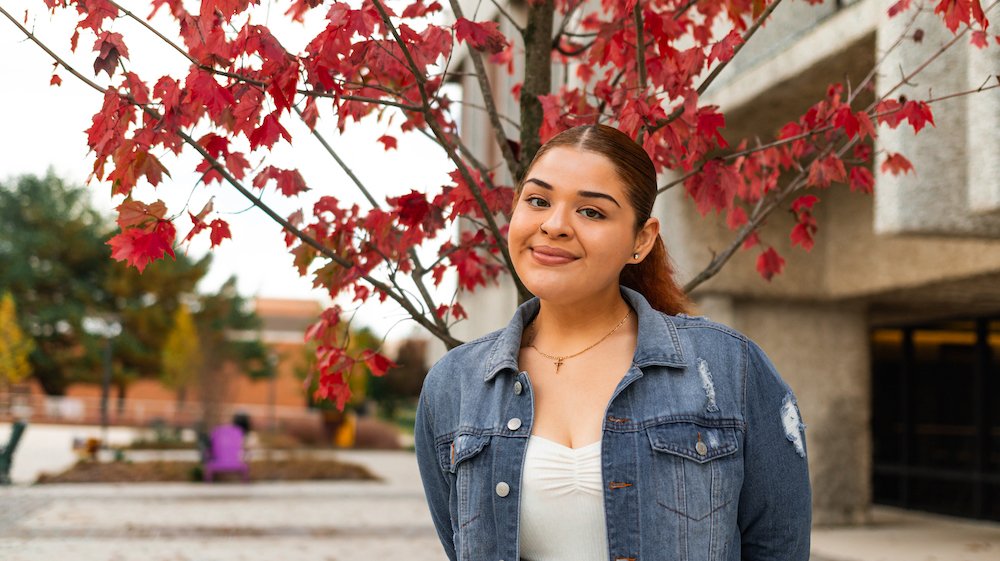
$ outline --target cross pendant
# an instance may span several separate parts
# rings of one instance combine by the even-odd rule
[[[558,374],[559,369],[563,362],[562,358],[559,358],[555,364],[556,368],[556,373]]]

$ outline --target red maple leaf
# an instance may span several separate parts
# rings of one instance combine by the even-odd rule
[[[715,112],[710,108],[701,108],[697,116],[697,134],[708,139],[714,138],[717,142],[719,147],[725,148],[729,145],[719,131],[720,128],[725,128],[725,118],[723,114]]]
[[[874,183],[874,177],[870,170],[867,167],[858,166],[851,168],[850,175],[850,191],[860,191],[864,193],[870,193],[873,191]]]
[[[242,153],[238,152],[233,152],[225,156],[225,164],[230,173],[237,179],[242,179],[250,165]]]
[[[758,256],[756,267],[759,274],[765,279],[770,281],[775,274],[781,274],[786,261],[771,247],[769,247]]]
[[[708,58],[708,64],[711,65],[714,59],[724,63],[733,57],[735,49],[743,42],[742,36],[737,29],[733,29],[725,38],[713,45]]]
[[[898,176],[901,173],[908,173],[914,169],[910,161],[900,154],[898,153],[890,153],[885,161],[881,165],[880,169],[884,173],[888,172]]]
[[[188,92],[185,101],[199,103],[205,106],[211,115],[218,115],[234,103],[233,95],[228,89],[219,84],[214,75],[195,67],[187,77],[186,85]]]
[[[892,99],[887,99],[878,103],[876,107],[877,122],[881,124],[886,124],[891,128],[896,128],[901,121],[906,117],[902,112],[903,105],[898,100]]]
[[[966,24],[970,23],[970,16],[974,4],[981,12],[981,7],[978,0],[941,0],[936,6],[934,10],[934,14],[941,14],[948,29],[954,33],[961,24]]]
[[[799,197],[792,203],[791,208],[793,212],[797,214],[804,210],[810,210],[814,204],[820,200],[816,195],[804,195]]]
[[[370,349],[367,349],[360,354],[359,358],[364,361],[366,365],[375,376],[382,376],[391,368],[399,366],[390,359]]]
[[[165,204],[160,200],[150,204],[146,204],[129,198],[115,208],[118,213],[117,224],[124,230],[149,225],[151,222],[163,220],[167,209]]]
[[[888,8],[888,14],[890,18],[894,17],[900,13],[908,9],[912,1],[913,0],[899,0]]]
[[[123,58],[128,59],[128,50],[123,41],[122,35],[117,33],[112,33],[105,31],[98,35],[94,45],[94,51],[99,53],[94,63],[94,71],[96,76],[101,70],[107,71],[108,76],[112,76],[118,64],[119,58]]]
[[[726,224],[729,229],[736,229],[749,221],[745,211],[742,207],[735,205],[728,210],[726,220]]]
[[[825,188],[835,181],[843,181],[847,176],[843,161],[835,155],[831,154],[823,158],[814,160],[810,167],[807,181],[810,185],[821,188]]]
[[[310,130],[314,130],[319,116],[317,104],[314,97],[308,97],[306,100],[306,105],[301,118]]]
[[[792,245],[801,245],[806,251],[810,251],[814,245],[814,241],[813,236],[818,228],[817,224],[815,219],[809,211],[799,213],[798,222],[791,232],[790,237],[792,241]]]
[[[106,0],[89,0],[83,1],[79,0],[74,3],[79,14],[83,16],[77,27],[82,28],[89,29],[97,33],[101,30],[105,19],[112,19],[118,17],[118,9],[111,3]]]
[[[381,143],[382,143],[385,150],[393,149],[397,149],[397,141],[394,137],[387,135],[383,135],[376,140]]]
[[[904,104],[900,113],[904,116],[917,134],[928,123],[935,127],[932,113],[928,104],[922,101],[908,101]]]
[[[431,2],[430,4],[425,6],[422,0],[417,0],[406,7],[402,13],[402,18],[418,18],[423,17],[428,14],[443,10],[441,3],[435,1]]]
[[[275,111],[265,117],[260,127],[256,128],[250,135],[249,139],[252,151],[263,145],[271,149],[279,137],[284,137],[286,141],[291,142],[291,137],[287,130],[281,125]]]
[[[211,230],[210,233],[210,238],[212,247],[219,245],[223,239],[231,239],[231,234],[228,223],[218,218],[212,221],[209,226]]]
[[[860,128],[860,124],[857,117],[848,105],[843,105],[838,109],[834,115],[834,119],[833,123],[835,127],[842,128],[849,139],[853,138],[858,132]]]
[[[253,182],[253,186],[260,189],[264,189],[269,181],[273,179],[277,182],[277,187],[282,194],[288,197],[297,195],[308,190],[303,178],[298,170],[286,170],[278,168],[274,166],[268,166],[258,173]]]
[[[159,220],[153,228],[126,228],[119,234],[110,239],[107,243],[112,249],[112,258],[119,261],[124,261],[133,266],[141,273],[148,264],[167,255],[174,257],[172,246],[176,233],[174,226],[169,220]]]
[[[411,192],[400,197],[392,198],[387,198],[387,202],[398,210],[400,224],[409,228],[419,226],[425,219],[432,209],[431,205],[427,201],[426,195],[412,189]]]
[[[471,48],[493,54],[503,51],[507,46],[506,38],[498,29],[498,23],[490,21],[474,22],[464,18],[459,18],[454,25],[455,34],[458,41],[465,41]]]

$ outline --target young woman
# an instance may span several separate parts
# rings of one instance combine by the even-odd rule
[[[804,429],[794,395],[760,348],[734,329],[684,313],[689,303],[674,280],[656,218],[651,215],[657,187],[654,166],[643,149],[616,128],[587,125],[557,134],[538,151],[516,193],[507,242],[518,277],[535,296],[518,307],[508,326],[452,349],[430,369],[422,389],[415,421],[416,457],[434,525],[449,559],[464,561],[631,561],[808,560],[812,507]]]

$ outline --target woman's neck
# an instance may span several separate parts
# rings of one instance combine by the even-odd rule
[[[526,329],[526,336],[523,344],[530,342],[546,352],[557,356],[576,352],[602,338],[618,325],[630,310],[617,285],[612,285],[610,290],[590,294],[579,299],[554,301],[540,298],[540,310]],[[622,326],[616,333],[625,330],[626,326]]]

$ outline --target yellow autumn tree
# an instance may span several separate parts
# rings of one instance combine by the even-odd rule
[[[187,390],[192,382],[197,378],[198,371],[202,366],[202,356],[197,331],[192,314],[188,308],[182,304],[175,313],[172,327],[163,346],[161,364],[161,380],[164,385],[176,392],[179,412],[185,400]]]
[[[0,303],[0,380],[13,384],[19,383],[26,379],[31,373],[31,366],[28,357],[34,348],[34,344],[31,338],[20,329],[17,320],[16,308],[13,297],[10,293],[4,293]]]

